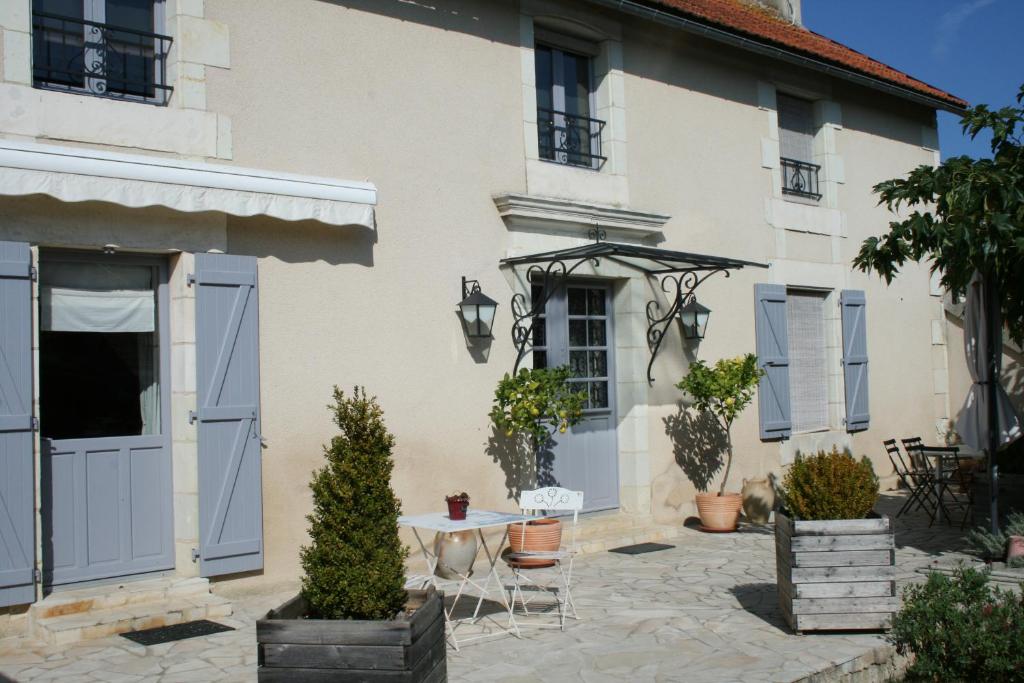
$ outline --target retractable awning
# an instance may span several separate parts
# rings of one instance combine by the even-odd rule
[[[603,241],[603,231],[593,229],[591,236],[595,242],[580,246],[502,259],[501,264],[510,267],[527,266],[527,280],[542,285],[542,296],[529,298],[521,292],[514,293],[511,303],[513,318],[512,338],[517,350],[515,372],[532,347],[534,325],[552,295],[580,266],[589,263],[597,269],[603,259],[628,267],[660,280],[660,285],[670,302],[667,312],[662,313],[663,306],[656,298],[648,302],[646,308],[648,327],[646,336],[651,356],[647,370],[647,380],[653,384],[653,364],[669,325],[687,304],[696,302],[695,291],[708,277],[721,272],[727,277],[730,271],[747,267],[768,268],[766,264],[745,260],[664,249],[646,246]]]
[[[45,194],[66,202],[103,201],[134,208],[158,205],[185,212],[216,211],[238,216],[264,215],[288,221],[313,220],[336,226],[358,225],[373,229],[376,187],[369,183],[267,171],[211,163],[191,162],[142,155],[113,153],[85,148],[72,148],[0,139],[0,195]]]

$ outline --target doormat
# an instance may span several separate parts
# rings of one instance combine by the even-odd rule
[[[611,552],[631,555],[635,555],[665,550],[673,548],[676,546],[665,544],[649,542],[615,548],[608,550]]]
[[[120,635],[139,644],[146,646],[152,645],[219,633],[236,629],[231,627],[204,619],[167,626],[127,632]]]

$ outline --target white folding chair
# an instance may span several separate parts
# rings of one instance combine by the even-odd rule
[[[579,510],[583,507],[584,493],[557,487],[547,487],[536,490],[521,492],[519,504],[523,514],[534,514],[552,512],[572,512],[572,521],[569,532],[569,544],[565,542],[564,520],[561,547],[553,551],[534,551],[526,550],[504,553],[503,558],[512,570],[514,582],[511,592],[510,606],[514,610],[517,599],[526,615],[531,615],[529,604],[534,598],[527,599],[523,589],[527,583],[532,592],[551,594],[555,596],[559,619],[558,627],[564,631],[566,618],[578,619],[571,591],[574,558],[578,552],[576,533]],[[550,560],[554,562],[554,567],[530,567],[521,565],[521,560]],[[523,521],[523,536],[527,522]]]

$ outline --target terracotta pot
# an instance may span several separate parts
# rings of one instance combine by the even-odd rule
[[[473,564],[477,553],[478,546],[477,533],[471,530],[446,533],[439,532],[435,535],[434,546],[434,552],[437,558],[435,574],[446,579],[457,580],[464,576],[471,576]]]
[[[524,532],[524,525],[520,523],[508,525],[508,539],[511,552],[530,551],[556,551],[560,548],[562,528],[561,522],[556,519],[540,519],[526,523]],[[540,559],[522,559],[508,562],[510,566],[535,568],[540,567],[549,567],[555,564],[554,560]]]
[[[452,520],[465,520],[469,504],[469,500],[465,499],[446,499],[449,512],[449,518]]]
[[[1013,535],[1008,538],[1006,562],[1009,563],[1014,559],[1024,557],[1024,536]]]
[[[714,493],[697,493],[696,498],[696,503],[703,530],[719,532],[735,531],[738,521],[743,499],[740,493],[727,493],[721,496]]]
[[[770,480],[766,478],[743,480],[742,497],[742,505],[744,513],[748,521],[754,524],[763,525],[769,523],[769,516],[774,507],[775,501],[775,492]]]

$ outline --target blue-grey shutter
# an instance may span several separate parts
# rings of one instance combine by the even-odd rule
[[[34,535],[33,400],[31,282],[31,257],[28,243],[0,242],[0,606],[27,604],[35,601],[34,568],[35,544]]]
[[[867,349],[866,332],[865,293],[860,290],[842,290],[841,295],[841,304],[843,339],[843,364],[845,387],[846,413],[846,425],[848,431],[868,430],[870,420],[869,408],[868,356]]]
[[[791,433],[791,418],[788,331],[786,312],[786,286],[773,284],[755,284],[755,320],[756,348],[759,365],[766,372],[760,381],[758,395],[760,434],[762,440],[788,438]]]
[[[197,254],[195,258],[197,406],[200,544],[200,575],[213,576],[262,569],[263,558],[258,330],[257,263],[254,257],[217,254]]]

